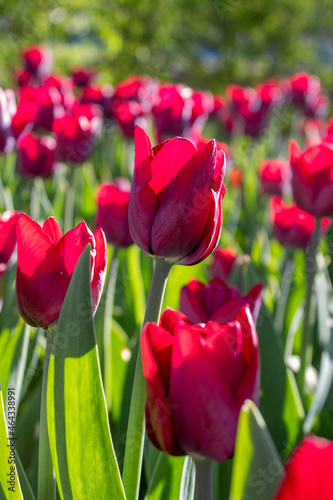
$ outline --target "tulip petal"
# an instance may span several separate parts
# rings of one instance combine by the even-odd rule
[[[95,241],[96,252],[93,277],[91,283],[93,314],[95,314],[102,292],[105,279],[107,263],[107,245],[104,233],[101,228],[93,233]]]
[[[45,221],[42,227],[43,231],[48,235],[52,242],[56,245],[62,237],[63,236],[61,228],[57,221],[56,221],[54,217],[48,217]]]
[[[142,332],[141,339],[142,359],[143,371],[146,381],[147,392],[146,407],[146,424],[148,436],[154,439],[159,445],[160,449],[170,454],[181,454],[181,450],[178,449],[175,443],[170,416],[171,412],[167,400],[166,395],[155,358],[150,343],[150,336],[147,331],[152,327],[153,323],[148,323],[144,328]]]
[[[176,311],[169,308],[165,308],[167,309],[162,313],[159,324],[166,330],[173,335],[175,331],[176,327],[180,320],[186,323],[191,324],[190,320],[186,317],[186,315],[179,311]]]
[[[185,286],[181,289],[179,303],[179,309],[190,319],[192,323],[206,323],[208,320],[208,315],[203,306],[201,300],[201,295],[205,287],[205,285],[197,280],[193,279]]]
[[[169,402],[174,409],[171,416],[177,441],[186,453],[209,458],[213,460],[223,461],[230,457],[234,450],[238,411],[228,385],[223,377],[220,364],[216,363],[214,358],[206,347],[204,342],[196,331],[192,331],[190,325],[180,324],[176,330],[172,359],[170,379]]]
[[[16,243],[16,225],[18,220],[19,214],[16,212],[4,212],[0,218],[0,262],[3,264],[7,264],[14,250]]]
[[[154,254],[162,256],[171,260],[183,262],[179,260],[189,256],[188,261],[190,261],[193,253],[199,248],[202,256],[220,231],[219,224],[222,209],[220,199],[221,182],[217,193],[212,187],[215,182],[216,154],[216,143],[212,141],[196,152],[170,183],[164,191],[154,218],[151,235],[151,245]],[[205,248],[200,247],[203,241],[205,241]]]
[[[90,243],[92,248],[91,252],[94,257],[96,252],[95,244],[95,240],[92,233],[84,222],[82,222],[65,234],[59,241],[56,246],[57,249],[69,276],[71,276],[74,270],[78,260],[83,250],[88,243]],[[92,265],[91,274],[91,281],[92,281],[94,270]]]
[[[140,166],[142,162],[146,161],[146,159],[151,157],[152,151],[150,140],[144,129],[139,126],[136,126],[135,131],[135,170]]]
[[[193,156],[198,151],[192,143],[192,142],[186,139],[176,137],[166,142],[162,148],[158,152],[151,162],[152,178],[149,183],[150,186],[156,194],[160,193],[177,175],[181,169]]]
[[[39,326],[46,328],[59,316],[69,283],[69,276],[55,247],[48,236],[36,222],[23,213],[19,218],[17,225],[18,258],[17,263],[16,286],[16,295],[19,311],[25,321],[32,326]]]

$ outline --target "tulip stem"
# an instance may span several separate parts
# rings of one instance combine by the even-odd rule
[[[195,485],[195,500],[213,500],[213,462],[209,460],[195,459],[196,474]]]
[[[51,454],[48,434],[47,421],[47,383],[49,363],[53,341],[53,332],[48,330],[47,332],[45,353],[43,370],[41,402],[40,419],[39,449],[38,464],[38,491],[37,500],[55,500],[56,496],[56,485]]]
[[[74,168],[69,168],[68,173],[68,183],[66,197],[65,202],[64,225],[64,233],[68,232],[73,228],[74,216]]]
[[[307,277],[307,289],[304,310],[304,316],[303,331],[301,349],[301,363],[299,375],[299,389],[301,396],[304,396],[305,375],[307,366],[311,363],[312,347],[313,314],[313,311],[311,305],[313,290],[313,285],[317,267],[316,262],[316,256],[320,238],[320,232],[321,222],[320,218],[316,218],[315,229],[311,238],[309,250],[307,256],[307,263],[306,267]]]
[[[104,361],[104,385],[108,411],[110,411],[112,403],[112,368],[113,370],[111,355],[112,357],[112,334],[111,330],[112,326],[112,318],[114,302],[115,290],[118,267],[119,263],[118,252],[118,247],[114,245],[114,248],[109,271],[105,298],[104,321],[103,339]]]
[[[144,430],[144,410],[146,393],[142,367],[141,350],[139,346],[133,385],[127,433],[123,472],[123,483],[127,498],[133,500],[137,500],[139,493],[140,480],[142,463],[143,449],[145,431]],[[154,271],[148,298],[146,310],[143,324],[150,322],[158,322],[160,314],[166,284],[169,272],[172,265],[163,259],[157,259],[155,263]]]
[[[289,294],[294,271],[294,253],[288,249],[286,256],[283,272],[280,293],[278,300],[275,314],[274,319],[274,330],[278,335],[282,335],[285,320],[285,316],[287,307]]]

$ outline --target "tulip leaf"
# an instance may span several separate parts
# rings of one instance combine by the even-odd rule
[[[148,486],[148,491],[145,500],[178,500],[182,497],[182,500],[189,500],[188,497],[180,496],[180,492],[184,465],[184,457],[173,457],[164,453],[160,453],[150,482]]]
[[[329,274],[325,264],[324,259],[319,257],[318,261],[320,270],[315,279],[315,286],[317,295],[318,311],[319,339],[323,345],[323,350],[321,358],[318,381],[315,393],[303,427],[305,433],[309,433],[313,426],[315,420],[324,406],[330,391],[332,385],[333,375],[333,290]]]
[[[285,367],[281,347],[273,329],[272,319],[268,310],[262,304],[257,323],[257,330],[259,339],[261,363],[261,383],[260,410],[263,416],[277,448],[280,453],[287,455],[294,445],[301,431],[301,424],[304,417],[304,412],[295,379],[294,375],[290,370]]]
[[[62,499],[98,498],[100,500],[112,499],[116,500],[125,498],[110,433],[105,398],[102,385],[92,312],[90,284],[90,248],[88,244],[80,258],[72,277],[61,312],[53,343],[49,367],[47,391],[47,416],[51,453],[59,492]]]
[[[143,321],[144,316],[146,307],[146,301],[143,280],[142,275],[140,271],[140,249],[135,245],[133,245],[128,248],[127,253],[127,257],[128,275],[130,282],[130,289],[132,294],[133,306],[133,311],[136,325],[141,326]]]
[[[16,461],[16,433],[13,428],[13,439],[11,439],[10,433],[7,435],[7,429],[2,393],[0,389],[0,451],[1,449],[0,458],[0,500],[15,500],[19,499],[23,500],[20,484],[17,471],[16,464],[12,460]]]
[[[247,400],[243,406],[239,418],[231,482],[231,490],[229,500],[237,500],[243,498],[250,500],[270,500],[273,498],[278,486],[284,475],[284,469],[277,451],[263,419],[259,411],[252,401]]]
[[[18,371],[19,369],[21,379],[20,384],[22,384],[22,369],[25,370],[24,369],[27,353],[27,343],[28,339],[26,333],[27,329],[23,320],[20,318],[17,326],[14,332],[10,338],[0,358],[0,382],[5,395],[6,394],[12,366],[17,375],[19,375]],[[15,360],[16,358],[16,367],[13,366]],[[14,374],[12,374],[12,381],[14,377]],[[24,358],[22,360],[21,354]],[[16,402],[19,402],[17,398]]]

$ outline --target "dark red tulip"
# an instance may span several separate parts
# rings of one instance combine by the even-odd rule
[[[131,100],[133,101],[127,100],[129,101],[120,101],[116,102],[113,106],[113,116],[115,120],[119,126],[124,136],[124,137],[132,139],[134,138],[134,133],[136,125],[146,126],[146,121],[142,107],[137,101]]]
[[[282,159],[276,158],[278,159],[266,159],[262,161],[259,167],[259,175],[261,186],[262,193],[272,195],[276,195],[282,197],[283,193],[289,189],[290,189],[291,177],[291,171],[290,166],[288,162]]]
[[[261,304],[261,295],[263,284],[258,282],[244,297],[240,292],[236,286],[228,286],[222,279],[215,278],[206,285],[198,280],[193,279],[185,286],[181,289],[179,310],[184,313],[192,323],[206,323],[209,321],[216,321],[222,324],[233,321],[237,313],[244,305],[248,305],[255,323],[256,323]]]
[[[155,96],[152,110],[159,138],[161,140],[166,137],[175,136],[184,136],[186,130],[189,130],[192,111],[194,103],[191,98],[193,90],[180,84],[163,84]]]
[[[232,248],[228,248],[218,247],[213,254],[213,259],[210,268],[210,273],[213,278],[219,278],[225,280],[231,275],[235,261],[236,261],[237,255],[236,251]]]
[[[292,186],[294,199],[299,208],[317,217],[329,217],[333,215],[333,144],[325,142],[310,147],[302,153],[296,142],[292,140],[289,147],[290,162],[292,173]]]
[[[50,73],[52,66],[52,55],[50,51],[44,47],[36,45],[28,47],[23,50],[22,55],[25,65],[25,69],[31,73],[38,76],[40,78],[44,78]]]
[[[315,228],[315,218],[310,214],[302,210],[294,203],[288,205],[282,201],[279,197],[273,197],[270,202],[270,214],[273,227],[273,231],[274,235],[283,246],[306,249],[312,234]],[[323,219],[322,224],[322,231],[324,232],[328,230],[329,226],[329,219]]]
[[[17,142],[17,148],[18,158],[17,156],[18,171],[22,176],[31,177],[39,176],[45,178],[52,176],[56,167],[55,158],[56,141],[52,137],[48,136],[37,137],[30,133],[23,134]]]
[[[115,88],[113,98],[116,101],[136,101],[142,105],[145,113],[151,111],[152,103],[152,98],[153,94],[156,90],[157,84],[152,78],[145,76],[139,76],[131,75],[124,81],[119,83]]]
[[[14,149],[15,145],[15,140],[12,127],[12,119],[16,111],[16,105],[14,92],[10,89],[4,90],[0,88],[0,153],[10,153]]]
[[[85,87],[91,84],[92,81],[95,75],[95,70],[91,68],[78,67],[78,68],[73,69],[71,73],[72,75],[73,84],[78,87]]]
[[[133,243],[129,230],[128,211],[131,184],[126,178],[115,179],[113,183],[105,183],[100,186],[97,191],[95,197],[97,204],[97,208],[96,227],[101,227],[105,234],[107,241],[115,246],[128,247]]]
[[[19,215],[19,212],[13,212],[5,211],[0,217],[0,276],[6,271],[10,264],[10,259],[13,253],[16,246],[16,226]]]
[[[321,84],[319,79],[316,75],[311,75],[305,72],[299,72],[289,78],[289,79],[286,83],[286,87],[290,92],[292,103],[299,105],[304,105],[309,94],[318,94],[321,90]]]
[[[57,88],[45,85],[37,88],[29,86],[25,86],[20,89],[20,103],[17,110],[17,113],[22,115],[26,118],[18,118],[19,122],[25,121],[24,129],[26,130],[26,125],[30,123],[34,130],[39,129],[44,129],[48,131],[52,131],[52,126],[54,119],[64,114],[64,109],[62,105],[62,98],[60,93]],[[30,108],[26,107],[27,103],[35,103]]]
[[[198,151],[188,139],[174,138],[156,146],[152,150],[149,138],[143,129],[137,126],[135,137],[135,167],[129,205],[129,220],[130,230],[133,240],[144,252],[154,257],[161,257],[172,263],[188,265],[196,264],[208,256],[218,244],[222,222],[222,200],[225,190],[223,183],[225,168],[224,154],[217,150],[215,141],[212,141]]]
[[[148,323],[144,327],[141,338],[143,372],[146,380],[147,393],[146,408],[146,422],[147,434],[153,444],[163,451],[173,455],[187,454],[219,461],[223,461],[231,457],[234,451],[238,417],[242,405],[246,399],[251,399],[258,405],[260,378],[258,340],[254,323],[249,309],[245,306],[238,313],[233,322],[222,325],[214,321],[203,324],[192,325],[186,316],[179,312],[168,309],[162,314],[159,325]]]
[[[58,319],[71,277],[81,253],[88,243],[91,245],[91,286],[93,311],[95,312],[99,302],[105,278],[106,264],[106,243],[103,231],[99,229],[93,233],[88,228],[84,221],[63,236],[60,226],[53,217],[47,218],[42,227],[24,213],[19,218],[17,224],[17,249],[18,255],[16,281],[16,298],[19,311],[24,320],[31,325],[46,328]]]
[[[90,121],[85,115],[77,116],[70,116],[67,114],[60,118],[53,121],[53,131],[56,137],[57,142],[56,153],[56,160],[62,162],[73,165],[82,163],[91,155],[94,149],[97,137],[99,135],[101,122],[92,120]]]
[[[113,89],[111,85],[100,86],[96,85],[92,86],[83,87],[83,92],[81,98],[81,104],[95,104],[100,106],[103,111],[105,118],[112,118],[112,103]]]
[[[307,436],[296,449],[288,460],[286,467],[286,475],[274,500],[332,500],[332,490],[331,473],[333,465],[333,443],[326,439],[314,436]]]

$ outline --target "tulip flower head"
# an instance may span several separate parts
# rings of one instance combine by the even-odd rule
[[[252,288],[246,295],[242,295],[236,286],[228,286],[222,279],[215,278],[206,285],[198,280],[193,279],[185,286],[181,289],[180,296],[180,309],[188,318],[193,323],[205,323],[209,321],[216,321],[223,324],[233,320],[240,309],[247,304],[253,317],[255,323],[256,323],[261,303],[261,295],[263,284],[259,283]]]
[[[222,325],[214,321],[193,325],[186,316],[179,312],[168,309],[162,314],[159,325],[148,322],[144,327],[141,338],[143,371],[147,385],[146,418],[147,434],[153,444],[163,451],[172,455],[190,454],[194,457],[208,458],[212,460],[223,461],[231,457],[234,451],[238,417],[242,405],[246,399],[252,399],[257,405],[259,398],[259,381],[260,380],[258,338],[252,317],[247,305],[237,313],[234,321]]]
[[[296,204],[303,210],[317,217],[329,217],[333,215],[333,144],[325,142],[310,147],[302,153],[296,142],[292,140],[289,147],[290,163],[292,171],[292,186],[293,194]]]
[[[0,217],[0,277],[6,271],[9,266],[10,260],[16,246],[16,227],[19,214],[18,212],[13,212],[5,211]]]
[[[294,452],[291,456],[286,466],[286,475],[280,488],[275,500],[312,500],[316,499],[325,500],[332,500],[332,488],[331,473],[333,465],[333,443],[325,439],[314,436],[307,436]]]
[[[225,281],[231,274],[237,257],[236,251],[232,248],[228,248],[218,247],[215,251],[213,255],[213,259],[210,268],[210,273],[213,278],[220,278]]]
[[[96,221],[96,227],[101,227],[105,233],[107,241],[115,246],[128,247],[133,243],[129,230],[128,215],[128,209],[131,184],[126,178],[118,178],[112,183],[103,183],[98,189],[95,196],[98,205]]]
[[[24,320],[31,325],[46,328],[58,319],[71,277],[81,253],[88,243],[91,245],[91,285],[93,312],[96,311],[101,295],[105,277],[106,265],[106,243],[103,231],[99,229],[93,233],[88,228],[84,221],[63,236],[60,226],[53,217],[47,218],[42,227],[25,214],[21,214],[18,220],[16,232],[17,236],[17,249],[18,253],[16,283],[16,300],[19,311]]]
[[[39,176],[45,178],[52,176],[55,170],[56,165],[55,160],[55,154],[56,142],[52,137],[48,136],[38,137],[29,133],[21,136],[17,142],[18,156],[18,168],[19,172],[22,176],[31,177]]]
[[[261,162],[259,169],[259,174],[261,185],[261,189],[264,194],[282,196],[284,192],[290,188],[291,176],[291,172],[289,162],[282,159],[266,159]]]
[[[218,244],[222,225],[222,201],[225,191],[223,180],[225,169],[224,153],[217,150],[215,141],[210,142],[199,150],[188,140],[177,137],[151,148],[150,140],[144,130],[137,126],[135,137],[135,167],[129,205],[129,225],[133,241],[146,253],[154,258],[161,257],[172,263],[191,265],[198,263],[208,256]]]

